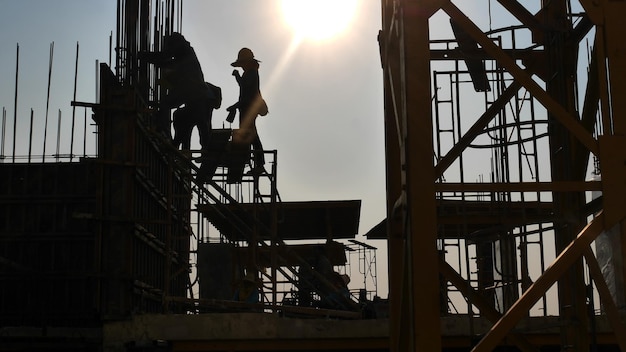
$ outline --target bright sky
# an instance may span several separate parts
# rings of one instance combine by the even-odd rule
[[[364,234],[385,217],[384,135],[383,120],[383,79],[376,36],[381,26],[380,0],[321,2],[330,7],[346,2],[355,6],[353,15],[348,15],[343,31],[322,40],[308,39],[301,30],[296,31],[284,17],[279,0],[263,1],[235,0],[214,1],[184,0],[182,32],[194,48],[199,58],[206,80],[223,88],[223,107],[213,114],[213,127],[221,127],[227,114],[225,108],[236,101],[239,92],[230,67],[241,47],[249,47],[260,61],[261,91],[269,106],[270,114],[257,120],[258,131],[265,148],[278,150],[278,189],[284,201],[332,200],[362,199],[360,234]],[[86,0],[0,0],[0,21],[4,30],[0,32],[0,108],[5,107],[7,116],[5,154],[11,154],[17,43],[20,51],[17,119],[18,154],[26,154],[30,114],[30,108],[34,110],[34,136],[33,154],[41,154],[45,118],[50,44],[54,41],[54,52],[46,147],[49,155],[54,149],[58,116],[61,109],[63,132],[70,129],[76,43],[80,44],[77,101],[95,102],[95,61],[109,62],[109,35],[116,32],[116,1]],[[386,298],[386,250],[381,241],[368,242],[379,248],[378,254],[379,295]],[[333,12],[325,11],[318,22],[328,23]],[[82,153],[82,140],[74,150]],[[76,110],[81,122],[85,112]],[[69,132],[62,133],[65,142]]]
[[[385,217],[384,133],[383,118],[383,74],[380,63],[377,34],[381,26],[380,0],[317,0],[318,4],[335,8],[331,11],[306,8],[305,17],[283,16],[280,0],[224,0],[218,1],[184,0],[182,31],[197,53],[207,81],[221,87],[224,97],[223,108],[214,113],[213,126],[221,126],[227,114],[224,108],[237,100],[238,90],[230,65],[242,47],[250,47],[260,61],[261,91],[269,106],[270,114],[256,121],[265,149],[278,151],[278,188],[283,201],[343,200],[362,199],[360,234],[364,234]],[[80,51],[76,101],[95,102],[95,61],[109,62],[109,36],[116,33],[116,0],[0,0],[0,22],[3,27],[0,37],[0,108],[6,109],[7,120],[2,140],[4,155],[11,154],[17,43],[20,51],[17,120],[17,154],[25,155],[28,151],[30,109],[34,109],[33,155],[41,155],[45,122],[50,43],[55,42],[47,131],[46,155],[54,153],[58,113],[62,114],[61,142],[66,145],[71,124],[76,43],[80,42]],[[516,23],[510,16],[502,16],[493,0],[455,2],[483,31]],[[370,241],[378,250],[378,294],[387,298],[387,252],[383,241]],[[439,12],[431,20],[431,39],[452,38],[448,17]],[[490,170],[489,157],[475,160],[465,172],[468,180],[477,179]],[[338,16],[337,35],[324,34],[342,5],[355,5],[353,14]],[[77,130],[82,130],[83,109],[77,112]],[[77,140],[73,153],[82,154],[82,141]],[[87,145],[87,154],[94,154],[94,145]],[[351,287],[358,287],[359,281],[353,277]],[[60,152],[68,153],[67,147]]]
[[[383,118],[383,74],[380,62],[377,35],[381,25],[381,4],[379,0],[317,0],[334,11],[307,9],[305,17],[284,17],[280,0],[228,0],[216,1],[184,0],[182,32],[194,48],[199,58],[206,80],[221,87],[224,96],[223,107],[213,114],[213,127],[221,127],[227,115],[225,108],[236,101],[239,92],[230,67],[242,47],[249,47],[260,61],[261,91],[269,106],[270,114],[257,120],[258,131],[266,150],[278,150],[278,187],[282,200],[289,201],[341,200],[362,199],[360,234],[364,234],[385,217],[384,131]],[[95,102],[95,61],[109,62],[109,36],[116,33],[116,2],[97,0],[0,0],[0,20],[4,30],[0,32],[0,106],[6,108],[7,122],[3,149],[7,155],[11,153],[16,63],[16,44],[20,45],[17,141],[18,154],[27,154],[30,109],[34,109],[33,154],[41,155],[45,119],[50,43],[55,42],[47,134],[46,155],[55,149],[58,112],[62,113],[62,142],[67,143],[71,117],[76,43],[80,42],[80,52],[76,101]],[[480,15],[478,24],[484,30],[515,22],[500,15],[490,17],[493,0],[458,1],[456,5],[476,21],[476,14]],[[339,32],[319,40],[310,38],[323,33],[309,28],[294,28],[294,24],[325,25],[318,30],[326,30],[341,5],[354,5],[354,13],[339,16]],[[379,296],[387,297],[387,254],[383,241],[370,241],[378,249]],[[451,38],[448,18],[440,13],[432,17],[431,38]],[[83,110],[77,111],[77,130],[82,130]],[[75,153],[82,153],[82,141],[76,141]],[[93,145],[87,145],[87,154],[94,154]],[[476,171],[483,174],[490,166],[486,165]],[[315,15],[322,16],[316,21],[307,20]]]

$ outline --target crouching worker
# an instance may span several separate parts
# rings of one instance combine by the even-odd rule
[[[233,296],[233,300],[242,302],[251,303],[259,303],[259,291],[258,284],[256,276],[253,271],[249,271],[239,283],[236,288]]]
[[[322,300],[319,305],[324,308],[335,309],[350,309],[349,303],[350,301],[350,293],[348,287],[350,281],[350,277],[344,274],[340,274],[336,272],[332,272],[331,276],[328,277],[331,287],[324,288],[322,295]]]

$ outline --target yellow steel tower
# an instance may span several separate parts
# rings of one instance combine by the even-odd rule
[[[596,319],[606,319],[613,333],[609,339],[626,351],[626,335],[619,313],[624,304],[623,269],[626,199],[626,47],[625,0],[545,0],[532,2],[513,0],[480,1],[481,11],[461,10],[475,6],[477,2],[434,0],[382,0],[382,29],[379,36],[385,88],[386,161],[391,319],[390,346],[393,351],[442,351],[441,317],[450,313],[450,305],[465,305],[467,317],[489,320],[492,326],[473,342],[473,351],[491,351],[501,344],[514,345],[522,351],[537,350],[544,343],[520,331],[521,322],[536,316],[557,318],[554,328],[562,351],[587,351],[598,335],[594,333]],[[437,36],[440,23],[448,24],[449,41]],[[610,245],[601,253],[600,236],[608,236]],[[475,20],[476,12],[498,18]]]

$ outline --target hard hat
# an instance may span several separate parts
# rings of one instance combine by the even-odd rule
[[[231,66],[236,67],[241,67],[241,64],[247,62],[253,61],[257,62],[261,62],[260,61],[255,59],[254,56],[253,52],[248,48],[242,48],[238,53],[237,59],[235,62],[231,63]]]

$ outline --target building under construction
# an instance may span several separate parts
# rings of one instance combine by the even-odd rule
[[[488,1],[510,23],[484,32],[451,0],[383,0],[379,41],[384,85],[387,192],[387,218],[367,233],[369,239],[386,239],[389,256],[389,298],[376,297],[376,248],[356,240],[360,213],[360,200],[282,202],[278,190],[278,151],[263,151],[269,166],[262,175],[242,172],[255,152],[237,142],[231,129],[213,130],[210,143],[200,150],[180,151],[158,124],[159,104],[167,93],[158,83],[164,73],[157,66],[141,59],[141,53],[163,51],[164,40],[180,29],[179,1],[119,0],[114,65],[100,64],[97,102],[71,102],[95,123],[96,156],[74,151],[74,129],[69,153],[59,150],[47,157],[13,151],[4,156],[6,111],[3,115],[0,209],[0,350],[146,351],[626,351],[624,322],[623,218],[626,211],[626,98],[624,24],[618,17],[626,11],[626,1],[550,0],[530,7],[516,0]],[[350,265],[357,265],[369,286],[346,292],[332,278],[351,274]],[[253,282],[258,298],[249,302],[234,295],[239,282]],[[433,18],[443,19],[453,34],[450,38],[431,38]],[[204,165],[216,167],[206,178]]]

